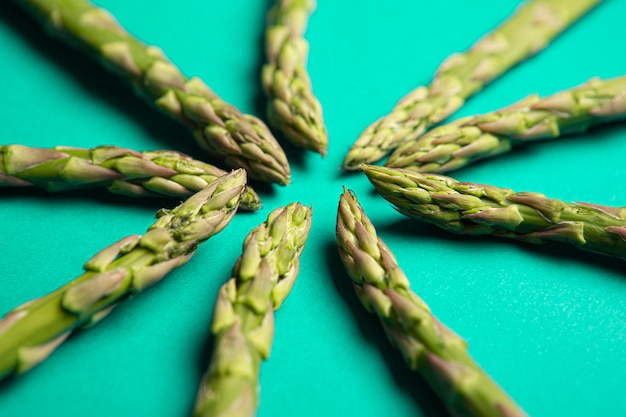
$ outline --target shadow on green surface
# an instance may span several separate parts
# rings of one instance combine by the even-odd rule
[[[585,153],[601,147],[611,149],[611,140],[616,142],[624,140],[620,135],[620,131],[626,133],[626,121],[614,121],[603,124],[592,127],[586,132],[578,134],[568,134],[558,138],[552,138],[521,143],[513,147],[511,151],[496,156],[478,160],[458,170],[442,174],[463,181],[472,181],[471,177],[473,168],[482,169],[493,160],[501,160],[501,164],[522,164],[526,166],[524,171],[512,172],[513,180],[516,175],[522,177],[534,171],[541,172],[546,171],[546,166],[534,163],[534,157],[539,157],[544,154],[567,152],[568,157],[574,149],[578,151],[580,155],[579,161],[562,157],[560,160],[555,160],[552,169],[558,171],[564,183],[568,182],[568,169],[584,170],[595,165],[600,161],[585,158]],[[545,191],[538,189],[529,190],[515,189],[514,192],[531,191],[545,193]],[[511,184],[501,183],[503,184],[491,184],[506,188],[513,188]],[[622,167],[616,167],[616,171]],[[593,175],[592,170],[589,175]]]
[[[41,188],[29,187],[0,187],[0,199],[34,199],[41,200],[42,203],[61,204],[69,202],[76,199],[83,200],[90,200],[98,203],[102,205],[117,206],[130,206],[148,208],[153,208],[155,213],[162,208],[173,208],[181,203],[182,199],[175,197],[128,197],[111,193],[103,187],[95,188],[84,188],[59,192],[49,192]]]
[[[458,235],[442,230],[436,226],[424,223],[414,219],[407,218],[385,225],[380,225],[379,230],[382,234],[389,233],[407,237],[415,236],[421,239],[438,240],[459,246],[460,250],[464,247],[482,245],[490,249],[490,256],[497,256],[497,251],[493,250],[494,245],[512,245],[530,255],[556,263],[566,260],[575,264],[586,264],[591,265],[595,268],[600,268],[610,275],[624,275],[624,260],[580,249],[568,244],[559,242],[548,242],[544,244],[535,244],[517,241],[510,239],[485,235],[477,236],[468,236]]]
[[[367,312],[360,303],[353,290],[350,278],[347,274],[337,252],[336,243],[328,243],[325,249],[325,255],[329,273],[337,290],[352,312],[366,342],[377,346],[392,375],[399,389],[409,394],[415,401],[419,412],[426,417],[439,417],[449,415],[443,403],[423,378],[418,374],[410,370],[404,361],[400,352],[392,346],[375,316]],[[390,405],[390,412],[393,406]]]
[[[255,49],[258,53],[256,60],[256,64],[252,70],[250,75],[253,79],[257,80],[256,84],[258,87],[252,97],[251,106],[254,110],[256,114],[261,115],[264,120],[267,113],[267,98],[263,90],[263,86],[261,82],[261,72],[262,68],[267,62],[265,52],[266,48],[265,43],[265,32],[256,33],[256,42],[257,48]],[[275,2],[274,0],[264,0],[263,3],[264,4],[263,8],[266,14],[262,18],[265,23],[265,16]]]
[[[215,342],[215,335],[211,332],[209,327],[207,327],[207,334],[198,350],[198,355],[196,359],[197,366],[196,368],[197,376],[195,385],[199,388],[202,384],[204,376],[209,369],[209,366],[213,355]],[[198,392],[193,392],[189,394],[191,405],[188,411],[187,415],[192,415],[197,400]],[[212,322],[213,312],[211,311],[207,313],[211,318],[211,324]],[[216,293],[213,298],[217,297]]]

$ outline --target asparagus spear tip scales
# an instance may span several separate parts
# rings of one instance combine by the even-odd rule
[[[108,11],[95,6],[87,0],[14,0],[44,22],[52,33],[68,40],[96,58],[106,66],[130,81],[140,96],[144,97],[173,118],[191,127],[199,144],[213,155],[224,160],[225,164],[232,168],[246,168],[249,178],[287,185],[290,181],[290,169],[284,152],[265,124],[255,116],[242,114],[239,110],[224,101],[197,77],[187,79],[175,65],[168,60],[159,48],[145,45],[126,31]]]
[[[199,244],[222,230],[231,220],[238,206],[246,181],[245,171],[239,169],[220,178],[172,210],[161,210],[156,221],[143,236],[135,235],[125,238],[102,250],[84,265],[85,273],[49,294],[23,304],[6,314],[0,322],[0,379],[25,372],[45,359],[78,327],[95,324],[109,313],[118,303],[156,283],[172,270],[187,262],[195,252]]]
[[[409,366],[423,375],[454,416],[477,417],[521,417],[526,415],[493,380],[482,370],[468,354],[466,342],[436,319],[422,299],[409,289],[410,284],[391,251],[377,235],[375,228],[361,207],[354,193],[344,189],[340,202],[337,216],[336,235],[340,256],[361,302],[368,311],[377,315],[390,340],[402,353]]]
[[[429,127],[443,120],[462,106],[467,98],[479,91],[484,86],[516,64],[528,58],[546,46],[550,41],[598,3],[600,0],[530,0],[520,6],[505,22],[474,44],[468,52],[451,55],[438,69],[430,85],[418,87],[399,101],[390,114],[373,123],[363,132],[350,149],[344,161],[344,169],[357,169],[361,163],[371,164],[383,158],[405,141],[413,141],[426,131]]]
[[[309,234],[311,223],[311,209],[297,202],[272,210],[265,222],[250,232],[244,241],[243,252],[234,266],[232,276],[221,288],[216,302],[211,330],[215,337],[214,350],[209,368],[201,382],[193,417],[247,416],[252,417],[256,414],[258,403],[258,380],[261,361],[269,357],[274,333],[274,310],[278,309],[291,290],[299,270],[299,258]]]
[[[268,63],[262,68],[262,83],[268,99],[268,114],[271,124],[281,131],[297,146],[315,151],[325,156],[328,144],[328,135],[324,125],[321,104],[313,93],[310,78],[306,70],[306,63],[309,46],[303,36],[307,22],[307,17],[315,8],[315,0],[278,0],[268,13],[268,27],[266,33],[266,52]]]

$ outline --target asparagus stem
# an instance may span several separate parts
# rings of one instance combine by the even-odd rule
[[[414,141],[406,142],[399,146],[390,156],[385,166],[410,169],[422,172],[448,172],[462,167],[480,159],[491,157],[507,152],[514,146],[531,141],[556,138],[564,135],[581,133],[594,126],[626,118],[626,77],[619,77],[609,80],[593,79],[584,85],[573,89],[563,91],[548,97],[541,99],[535,94],[509,107],[490,113],[462,118],[451,123],[433,129]]]
[[[187,79],[175,65],[167,59],[159,48],[146,45],[126,31],[109,12],[85,0],[14,0],[45,23],[51,33],[65,39],[94,57],[106,67],[119,74],[131,83],[139,95],[154,104],[168,115],[192,128],[199,144],[211,154],[221,159],[231,168],[246,168],[249,178],[287,185],[290,180],[290,170],[285,153],[269,130],[260,119],[250,115],[245,115],[233,106],[225,102],[197,77]]]
[[[538,244],[552,241],[568,243],[578,248],[626,260],[626,208],[605,206],[589,203],[569,203],[534,192],[515,192],[510,189],[468,182],[460,182],[452,178],[436,174],[424,174],[405,169],[370,166],[361,167],[370,181],[384,198],[394,205],[396,209],[406,216],[427,222],[454,233],[466,235],[492,235]]]
[[[216,302],[211,330],[215,337],[214,348],[209,367],[201,382],[193,416],[241,416],[254,416],[258,407],[258,381],[261,361],[269,357],[274,333],[274,310],[278,309],[290,292],[299,271],[299,258],[309,234],[311,223],[311,210],[297,202],[273,210],[265,222],[251,231],[244,241],[243,250],[233,269],[232,276],[221,288]]]
[[[389,339],[396,348],[400,350],[410,368],[417,371],[426,379],[454,416],[481,417],[509,417],[526,415],[468,354],[466,342],[436,319],[424,301],[411,290],[409,281],[399,266],[392,252],[377,235],[375,228],[364,212],[353,192],[345,190],[340,199],[337,218],[336,235],[340,256],[347,272],[352,279],[355,292],[366,310],[377,315]]]
[[[473,45],[469,51],[461,54],[454,54],[441,64],[429,86],[421,86],[412,91],[399,101],[392,111],[372,124],[363,132],[350,149],[344,161],[344,169],[358,169],[359,165],[365,163],[373,163],[383,158],[405,141],[413,141],[422,134],[432,125],[441,121],[460,108],[468,98],[513,66],[540,51],[554,38],[599,2],[601,0],[530,0],[518,8],[505,22]]]
[[[187,197],[201,190],[222,176],[228,174],[224,170],[195,159],[176,151],[164,150],[138,152],[133,150],[114,146],[99,146],[92,149],[62,146],[50,148],[37,148],[20,145],[0,146],[0,187],[36,186],[54,192],[90,187],[105,187],[112,193],[136,197]],[[240,207],[250,210],[260,209],[260,198],[251,187],[247,186],[240,203]]]
[[[199,244],[221,231],[230,221],[238,206],[246,181],[245,170],[240,169],[221,177],[174,209],[159,211],[156,221],[143,236],[135,235],[127,237],[102,250],[85,264],[83,274],[49,294],[25,303],[6,314],[0,322],[0,379],[27,371],[44,360],[77,328],[95,324],[103,318],[119,303],[156,283],[172,270],[186,263],[195,252]]]
[[[321,105],[318,99],[314,96],[309,75],[306,70],[306,64],[309,46],[303,36],[309,16],[315,8],[315,0],[277,0],[268,13],[266,37],[266,52],[268,63],[262,68],[262,82],[268,99],[268,116],[271,124],[286,135],[285,136],[297,146],[315,151],[325,156],[328,144],[328,135],[324,125]]]

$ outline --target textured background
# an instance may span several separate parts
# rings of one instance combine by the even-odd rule
[[[0,415],[13,417],[48,416],[189,416],[207,354],[208,332],[216,290],[228,277],[245,235],[274,208],[296,200],[314,207],[313,229],[302,258],[302,270],[293,291],[276,317],[276,334],[271,359],[263,365],[260,416],[441,416],[444,408],[421,379],[408,371],[372,317],[365,313],[355,299],[337,255],[334,238],[336,208],[343,184],[354,191],[419,293],[440,319],[468,340],[474,358],[533,416],[625,415],[626,358],[626,281],[623,262],[557,245],[539,247],[486,238],[461,238],[404,218],[378,197],[362,174],[343,174],[337,169],[358,134],[416,85],[428,83],[440,62],[452,52],[464,50],[513,11],[518,2],[497,0],[419,2],[411,0],[321,1],[305,33],[312,47],[308,68],[324,110],[331,141],[326,159],[285,145],[292,165],[293,181],[289,187],[258,187],[265,206],[260,212],[238,215],[226,230],[202,245],[194,259],[149,291],[117,308],[113,314],[94,328],[74,334],[50,359],[24,376],[0,384]],[[47,36],[17,7],[2,2],[0,9],[1,142],[36,146],[113,144],[138,149],[174,148],[203,159],[203,154],[184,127],[166,119],[137,99],[126,85],[74,51]],[[135,201],[98,192],[48,193],[3,189],[0,201],[0,313],[52,290],[81,273],[81,265],[98,250],[127,235],[144,232],[161,206],[174,207],[176,201]],[[161,49],[189,76],[200,76],[223,98],[246,112],[265,115],[258,79],[262,56],[264,14],[270,2],[250,0],[206,1],[104,0],[97,3],[113,12],[130,32]],[[456,178],[541,193],[560,199],[624,206],[626,128],[623,124],[594,130],[578,137],[529,145],[502,157],[474,165],[453,174]],[[625,1],[607,0],[551,44],[546,50],[502,76],[466,104],[454,117],[494,110],[534,92],[547,95],[596,77],[622,76],[626,63],[622,31]]]

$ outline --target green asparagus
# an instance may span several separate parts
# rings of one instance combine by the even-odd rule
[[[19,145],[0,146],[0,187],[20,187],[37,186],[53,192],[89,187],[105,187],[113,193],[136,197],[152,197],[156,196],[179,197],[187,197],[201,190],[227,172],[214,166],[195,159],[176,151],[164,150],[138,152],[133,150],[114,146],[99,146],[92,149],[62,146],[50,148],[36,148]],[[260,198],[251,187],[247,186],[240,203],[240,207],[250,210],[260,209]]]
[[[509,107],[487,114],[462,118],[446,125],[435,128],[414,141],[402,143],[390,156],[385,165],[389,167],[410,169],[422,172],[448,172],[462,167],[480,159],[491,157],[507,152],[514,146],[531,141],[554,138],[569,134],[582,133],[592,126],[626,118],[626,76],[604,81],[595,78],[582,86],[541,99],[535,94]]]
[[[383,197],[391,203],[404,215],[430,223],[453,233],[467,235],[490,235],[539,244],[551,241],[568,243],[578,248],[626,260],[626,208],[605,206],[591,203],[569,203],[534,192],[514,192],[510,189],[461,181],[437,174],[424,174],[405,169],[371,166],[361,166],[369,180]]]
[[[551,40],[601,0],[531,0],[524,4],[511,16],[497,28],[474,44],[470,50],[465,53],[452,55],[440,66],[429,86],[421,86],[411,92],[398,102],[389,115],[383,117],[372,124],[364,131],[350,149],[344,161],[344,169],[357,169],[361,163],[371,164],[383,158],[403,142],[415,140],[431,126],[443,120],[462,106],[467,98],[479,91],[484,86],[516,64],[526,59],[544,48]]]
[[[125,238],[102,250],[84,265],[85,273],[49,294],[25,303],[6,314],[0,322],[0,379],[25,372],[44,360],[77,328],[92,325],[104,318],[118,303],[156,283],[172,270],[186,263],[195,252],[199,244],[222,230],[230,221],[238,206],[246,181],[246,174],[243,169],[239,169],[218,179],[174,209],[159,211],[156,221],[143,236],[133,235]]]
[[[262,83],[268,99],[268,116],[271,124],[279,130],[297,146],[315,151],[325,156],[328,144],[328,135],[324,125],[321,105],[313,93],[309,76],[306,70],[306,63],[309,46],[303,36],[309,15],[315,7],[315,0],[278,0],[268,13],[268,26],[266,34],[266,52],[268,63],[262,68]]]
[[[108,11],[97,7],[86,0],[14,0],[45,23],[50,32],[67,40],[98,59],[103,65],[130,81],[138,93],[170,116],[192,128],[199,144],[211,154],[224,160],[225,164],[232,168],[243,167],[248,171],[248,178],[287,185],[290,180],[290,170],[285,153],[269,130],[260,119],[250,115],[245,115],[233,106],[225,102],[197,77],[187,79],[175,65],[167,59],[159,48],[146,45],[127,32]]]
[[[193,416],[240,416],[255,416],[258,405],[258,380],[261,361],[269,357],[274,333],[274,319],[273,314],[287,297],[296,279],[299,268],[299,258],[308,236],[311,224],[311,210],[297,202],[272,211],[265,222],[250,232],[244,241],[243,252],[234,266],[231,277],[220,289],[215,307],[211,331],[215,337],[214,349],[209,367],[200,385]]]
[[[355,291],[366,310],[377,315],[390,341],[400,350],[411,369],[418,371],[429,383],[454,416],[481,417],[509,417],[526,415],[468,354],[466,342],[436,319],[422,299],[410,290],[410,283],[390,250],[377,235],[375,228],[364,212],[353,192],[345,190],[340,200],[337,218],[336,235],[340,256],[348,275],[352,278]]]

